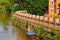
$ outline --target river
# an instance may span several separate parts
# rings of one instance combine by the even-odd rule
[[[27,32],[22,29],[20,29],[18,28],[13,26],[9,19],[9,16],[5,16],[4,18],[4,14],[2,17],[0,14],[0,40],[31,40],[27,37],[26,33]]]
[[[10,22],[9,25],[4,27],[3,24],[0,23],[0,40],[29,40],[27,36],[26,37],[26,32],[22,29],[17,28],[12,26],[12,24]]]

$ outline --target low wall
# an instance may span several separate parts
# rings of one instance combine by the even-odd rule
[[[36,15],[28,14],[28,12],[26,11],[16,11],[14,16],[18,18],[26,20],[32,22],[39,24],[42,24],[47,27],[51,27],[60,29],[60,19],[58,18],[51,18],[43,16]]]

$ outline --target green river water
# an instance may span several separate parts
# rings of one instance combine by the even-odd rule
[[[19,28],[13,26],[10,20],[10,17],[12,16],[2,13],[4,14],[0,14],[0,40],[29,40],[29,39],[26,34],[26,33],[23,29],[19,29]]]

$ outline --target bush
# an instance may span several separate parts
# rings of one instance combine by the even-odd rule
[[[36,27],[35,25],[33,32],[36,33],[41,40],[60,40],[60,36],[59,33],[53,28],[49,30],[51,31],[48,32],[45,30],[43,25],[40,25],[40,27]]]
[[[58,14],[57,13],[53,13],[52,16],[53,18],[57,18],[58,16]]]
[[[39,29],[38,27],[34,26],[33,28],[33,32],[37,34],[37,33]]]
[[[53,27],[50,31],[51,36],[55,36],[56,35],[56,31]]]
[[[36,33],[39,38],[43,39],[45,34],[44,35],[45,31],[44,26],[42,25],[39,26],[41,27],[37,26],[39,27],[35,26],[34,27],[33,32]]]
[[[26,30],[28,27],[28,21],[26,21],[25,26]]]
[[[45,35],[45,39],[48,40],[60,40],[59,37],[60,35],[58,35],[59,33],[53,28],[49,30],[51,31]]]

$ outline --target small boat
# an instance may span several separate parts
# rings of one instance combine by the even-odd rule
[[[32,32],[27,32],[27,35],[30,36],[36,36],[36,34]]]

